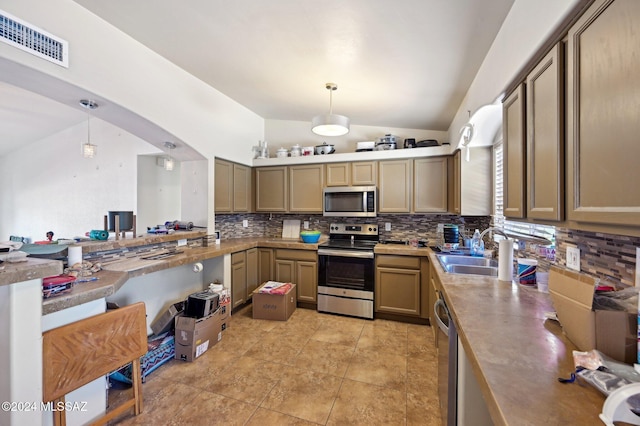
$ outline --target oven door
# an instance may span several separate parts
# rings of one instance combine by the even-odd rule
[[[319,267],[318,280],[318,286],[332,287],[337,288],[373,292],[374,290],[374,277],[375,269],[373,252],[366,250],[353,250],[333,249],[327,248],[318,250]]]

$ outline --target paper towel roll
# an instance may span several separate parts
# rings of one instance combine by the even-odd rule
[[[502,281],[511,281],[513,277],[513,241],[505,239],[499,242],[498,267],[498,279]]]
[[[68,266],[71,266],[77,263],[81,263],[82,261],[82,247],[80,246],[69,246],[68,249]]]

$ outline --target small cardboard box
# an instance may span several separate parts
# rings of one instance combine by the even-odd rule
[[[157,317],[155,321],[151,324],[151,328],[153,332],[153,334],[158,335],[172,329],[174,325],[174,318],[184,311],[185,301],[180,301],[171,305],[165,310],[161,316]]]
[[[203,354],[220,341],[222,337],[220,311],[218,310],[211,315],[201,318],[196,318],[180,316],[176,317],[175,330],[175,359],[191,362]]]
[[[252,301],[253,319],[260,319],[286,321],[290,317],[295,310],[297,301],[296,290],[296,285],[292,283],[292,286],[286,294],[277,294],[259,293],[260,289],[264,286],[264,284],[253,292]]]
[[[582,351],[588,351],[595,349],[616,360],[630,364],[636,363],[637,345],[636,337],[637,325],[637,314],[623,311],[593,310],[593,298],[595,289],[596,279],[590,276],[573,271],[552,267],[549,276],[549,290],[558,318],[567,337]]]

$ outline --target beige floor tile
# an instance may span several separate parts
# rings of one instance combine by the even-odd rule
[[[325,424],[343,379],[334,376],[293,368],[289,368],[260,405],[259,406],[316,423]]]
[[[181,401],[181,403],[176,405],[177,414],[170,421],[164,424],[179,425],[207,425],[218,424],[243,426],[249,419],[258,407],[247,403],[213,393],[204,391],[199,393],[196,397],[190,400]]]
[[[275,332],[266,334],[256,342],[246,351],[245,356],[249,356],[255,358],[267,361],[273,361],[284,364],[293,364],[295,359],[309,339],[309,334],[293,334],[283,335]]]
[[[299,418],[280,413],[275,411],[262,408],[258,408],[246,424],[246,426],[306,426],[317,425],[317,423],[310,422]]]
[[[345,379],[341,387],[328,420],[326,424],[339,426],[348,425],[364,425],[362,426],[383,425],[388,426],[405,424],[406,410],[406,393],[401,391],[382,387],[370,384]]]
[[[432,394],[437,395],[437,370],[437,360],[433,357],[428,357],[421,355],[416,356],[411,356],[407,357],[407,392],[419,395],[427,391],[431,392]]]
[[[406,422],[407,426],[441,426],[439,400],[436,392],[424,392],[424,391],[419,394],[407,393],[407,409]]]
[[[354,347],[333,343],[329,343],[311,339],[307,343],[295,360],[294,365],[299,368],[332,375],[340,377],[344,377],[345,373],[354,353]]]
[[[382,327],[365,325],[362,333],[357,345],[357,349],[364,349],[404,356],[407,354],[407,337],[406,330],[398,329],[391,327]]]
[[[432,326],[420,325],[409,325],[407,336],[408,344],[408,355],[412,356],[413,355],[424,354],[428,356],[436,356],[435,340]]]
[[[407,358],[403,355],[397,355],[371,350],[356,349],[353,357],[345,375],[346,379],[362,382],[406,392],[407,367]]]
[[[205,389],[211,392],[246,402],[250,404],[258,405],[272,389],[274,385],[278,382],[286,367],[282,364],[266,361],[244,356],[215,376],[204,376],[194,380],[192,385],[201,389]]]
[[[318,329],[311,335],[311,339],[321,341],[355,347],[361,335],[364,325],[363,320],[353,320],[349,318],[339,317],[325,319]]]
[[[192,362],[187,362],[173,359],[157,369],[152,375],[164,379],[189,385],[193,384],[195,379],[204,376],[213,376],[219,374],[223,367],[231,364],[239,358],[232,353],[218,349],[221,342]]]

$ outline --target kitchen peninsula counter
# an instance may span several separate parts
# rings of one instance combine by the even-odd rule
[[[221,244],[198,247],[181,246],[176,248],[179,253],[167,258],[155,260],[143,259],[138,256],[102,263],[103,270],[93,275],[98,280],[89,282],[77,283],[69,293],[43,300],[43,314],[48,314],[82,304],[94,300],[107,297],[114,294],[131,278],[147,274],[193,263],[256,247],[297,249],[298,250],[312,250],[317,251],[318,244],[303,243],[296,239],[289,239],[256,237],[224,240]],[[93,243],[90,250],[94,252],[98,246],[101,250],[106,250],[137,245],[151,244],[178,240],[186,237],[193,238],[193,234],[178,234],[177,238],[167,239],[166,236],[158,238],[141,238]],[[60,265],[58,272],[47,274],[42,276],[56,275],[62,272],[62,262],[56,261],[48,261]],[[88,249],[83,246],[83,252]]]
[[[495,278],[472,275],[449,274],[445,272],[432,253],[430,257],[442,286],[441,290],[458,330],[459,337],[482,391],[494,424],[499,425],[535,425],[600,424],[599,416],[605,397],[586,383],[561,384],[557,379],[561,377],[569,377],[574,370],[572,351],[577,349],[563,334],[559,323],[544,318],[546,312],[554,311],[550,296],[535,289],[500,281]]]

